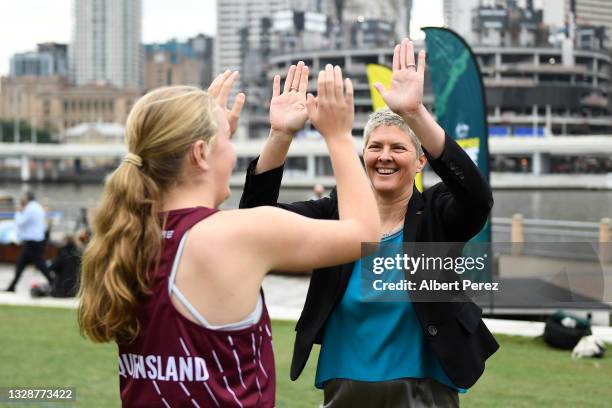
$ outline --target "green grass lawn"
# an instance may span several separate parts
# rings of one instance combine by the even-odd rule
[[[82,339],[76,331],[75,311],[64,309],[0,306],[0,387],[59,386],[76,388],[77,407],[119,407],[116,349],[114,344],[96,345]],[[550,349],[539,339],[504,336],[497,336],[502,348],[488,362],[485,373],[478,383],[461,399],[462,407],[612,407],[612,357],[596,360],[572,360],[569,353]],[[321,400],[321,393],[313,387],[316,350],[300,379],[292,383],[288,377],[293,338],[293,322],[275,321],[273,326],[277,371],[277,407],[317,407]],[[4,404],[8,407],[46,406],[69,406],[54,404],[42,405]]]

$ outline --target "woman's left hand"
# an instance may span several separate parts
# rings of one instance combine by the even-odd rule
[[[400,44],[395,46],[393,58],[393,71],[390,89],[386,90],[383,84],[379,83],[375,83],[375,87],[381,94],[388,107],[394,112],[406,119],[417,113],[422,106],[425,68],[425,51],[421,50],[418,55],[418,66],[415,62],[413,42],[405,38]]]
[[[238,93],[235,98],[231,109],[227,108],[227,104],[231,88],[233,84],[239,75],[238,71],[234,71],[226,70],[225,72],[217,76],[208,88],[208,94],[216,98],[220,106],[226,114],[229,123],[231,135],[234,134],[237,128],[240,115],[245,102],[246,97],[244,93]]]

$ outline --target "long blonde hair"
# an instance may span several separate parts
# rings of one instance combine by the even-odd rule
[[[177,86],[156,89],[139,99],[131,111],[127,120],[125,140],[131,154],[139,156],[143,164],[131,160],[123,162],[107,180],[93,224],[93,237],[83,256],[79,296],[78,321],[81,333],[96,342],[115,341],[119,343],[129,343],[135,339],[139,331],[139,323],[137,317],[139,302],[150,293],[151,274],[157,265],[161,251],[163,221],[160,217],[162,194],[178,181],[184,160],[193,144],[199,140],[204,140],[210,146],[214,141],[217,130],[217,124],[213,114],[214,100],[198,87]]]

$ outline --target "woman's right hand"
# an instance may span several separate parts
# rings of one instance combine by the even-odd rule
[[[351,135],[354,117],[353,87],[349,78],[343,80],[341,68],[337,65],[334,69],[329,63],[324,70],[319,72],[317,84],[317,98],[308,93],[306,104],[309,118],[313,124],[326,140],[344,135]]]

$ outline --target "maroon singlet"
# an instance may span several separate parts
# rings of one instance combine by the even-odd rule
[[[209,208],[197,207],[169,212],[164,235],[163,247],[159,269],[155,272],[152,284],[152,295],[146,299],[139,309],[140,332],[135,341],[128,345],[119,345],[119,367],[121,399],[124,407],[273,407],[275,403],[275,374],[270,319],[264,301],[261,317],[257,323],[246,328],[232,331],[212,330],[191,321],[178,312],[171,302],[168,282],[177,249],[183,235],[194,225],[217,211]]]

